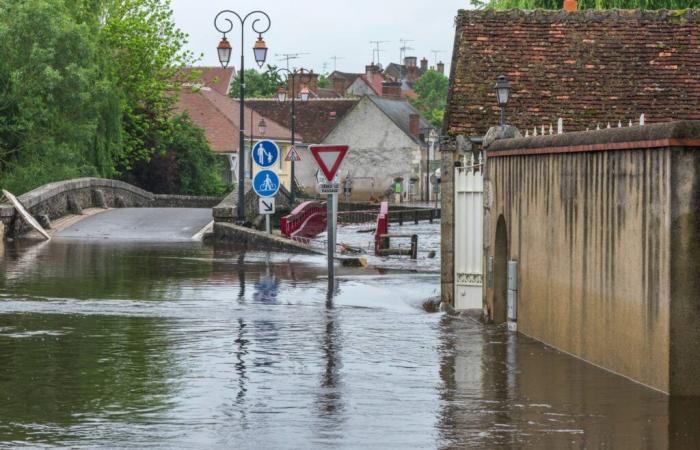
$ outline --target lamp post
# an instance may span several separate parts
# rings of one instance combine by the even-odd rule
[[[495,87],[496,95],[498,104],[500,108],[500,126],[504,126],[506,124],[505,109],[507,103],[509,98],[509,94],[510,88],[508,81],[505,75],[501,75],[497,77],[497,81]]]
[[[308,71],[304,68],[291,70],[284,68],[280,68],[276,71],[285,73],[286,81],[288,86],[291,79],[291,145],[295,146],[296,109],[295,107],[296,95],[296,79],[297,75],[304,86],[299,93],[300,100],[305,103],[309,101],[310,91],[306,85],[306,83],[310,82],[313,76],[313,71]],[[291,161],[290,173],[291,181],[291,199],[293,205],[296,201],[295,161]],[[287,89],[280,87],[277,92],[277,98],[280,103],[286,102],[287,96]]]
[[[269,30],[271,23],[269,16],[264,12],[259,10],[253,11],[243,17],[231,10],[222,10],[215,16],[214,26],[223,36],[217,48],[218,57],[222,67],[227,67],[230,61],[232,48],[225,35],[233,30],[234,25],[233,18],[237,18],[241,26],[241,55],[239,72],[240,82],[239,98],[240,102],[239,147],[238,199],[237,218],[239,223],[245,222],[245,142],[244,129],[245,87],[244,40],[245,23],[250,18],[254,18],[251,26],[254,32],[259,33],[253,49],[255,60],[260,68],[264,65],[268,49],[261,35]],[[262,26],[258,25],[262,19]]]
[[[253,116],[254,110],[250,107],[250,118],[251,130],[249,138],[249,149],[250,147],[249,158],[250,178],[252,181],[253,175],[253,169],[252,150],[254,142],[254,134],[252,130]],[[258,137],[264,138],[266,134],[267,125],[264,116],[258,123]]]

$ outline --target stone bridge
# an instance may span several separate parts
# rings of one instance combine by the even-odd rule
[[[203,197],[154,194],[122,181],[96,178],[82,178],[51,183],[21,195],[18,199],[32,216],[36,218],[45,228],[50,228],[53,222],[70,215],[82,215],[91,209],[96,208],[104,210],[116,208],[126,209],[135,208],[145,208],[158,215],[161,208],[183,208],[189,210],[200,210],[198,223],[206,215],[207,223],[211,221],[211,209],[221,201],[221,197]],[[14,238],[31,231],[31,227],[22,219],[11,204],[4,203],[0,205],[0,219],[2,229],[0,233],[3,238]],[[141,225],[148,218],[143,215],[145,209],[138,214]],[[114,226],[118,226],[118,215],[114,215]]]

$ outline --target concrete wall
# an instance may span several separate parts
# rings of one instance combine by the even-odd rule
[[[51,183],[43,186],[19,196],[18,199],[33,216],[46,215],[51,221],[69,214],[76,213],[75,206],[79,209],[94,207],[190,207],[209,208],[217,204],[221,199],[217,197],[202,197],[171,195],[156,195],[124,182],[116,180],[93,178],[83,178]],[[0,220],[5,226],[5,238],[19,235],[29,230],[28,226],[21,220],[17,220],[14,207],[8,203],[0,204]]]
[[[685,123],[499,141],[487,148],[484,223],[484,260],[496,256],[498,220],[505,220],[508,259],[519,263],[518,331],[655,389],[676,395],[700,395],[700,364],[696,355],[700,340],[700,268],[699,259],[700,221],[700,155],[684,148],[690,145],[700,146],[700,123]],[[495,287],[507,276],[496,268],[493,283],[486,283],[484,304],[492,318],[504,317]]]
[[[368,201],[371,194],[380,199],[391,186],[395,177],[404,177],[406,187],[412,176],[418,177],[422,153],[421,148],[392,121],[375,106],[370,99],[365,97],[342,120],[324,140],[322,144],[340,144],[349,145],[350,149],[339,171],[341,179],[350,173],[353,179],[353,191],[351,200]],[[317,169],[317,164],[309,152],[305,152],[301,163],[296,166],[298,177],[303,185],[315,189],[316,182],[314,175]]]

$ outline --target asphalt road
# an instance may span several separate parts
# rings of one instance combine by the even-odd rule
[[[102,213],[90,216],[55,234],[53,238],[80,239],[97,239],[134,240],[158,242],[167,241],[183,241],[192,240],[195,235],[212,221],[212,209],[178,208],[119,208],[108,210]]]

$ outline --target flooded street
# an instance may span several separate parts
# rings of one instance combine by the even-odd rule
[[[487,448],[591,448],[632,449],[697,448],[700,417],[697,401],[674,400],[525,338],[479,324],[467,318],[425,313],[420,304],[439,292],[439,274],[340,268],[335,294],[328,296],[324,257],[242,252],[196,244],[143,245],[55,241],[31,247],[6,246],[0,278],[0,448],[34,447],[105,448],[229,448],[261,449],[296,448]]]

